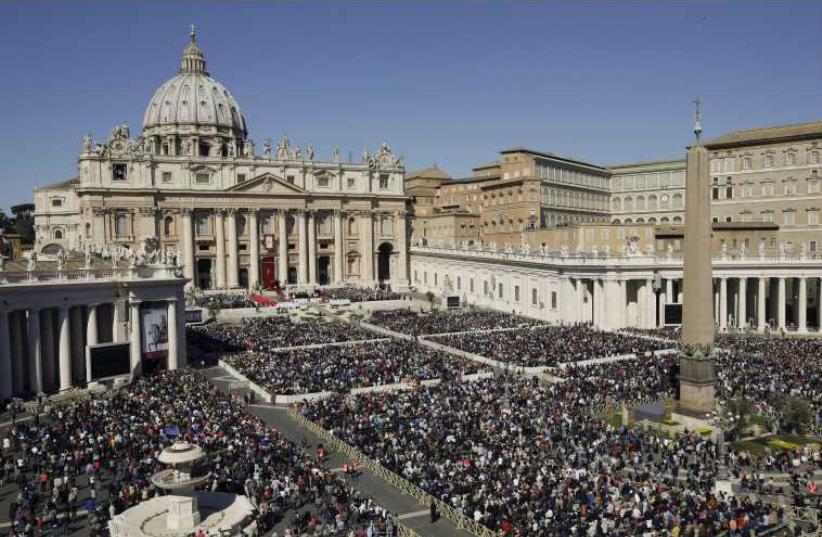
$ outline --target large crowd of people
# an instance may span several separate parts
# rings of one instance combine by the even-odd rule
[[[227,356],[222,359],[252,381],[271,393],[285,395],[312,393],[324,391],[347,392],[354,388],[358,388],[438,378],[448,379],[478,372],[481,368],[478,363],[425,347],[413,342],[398,340],[359,343],[350,345],[301,349],[277,352],[248,352]]]
[[[598,331],[585,324],[572,325],[545,325],[512,331],[469,332],[437,336],[432,336],[430,340],[451,347],[513,365],[528,367],[546,366],[553,367],[561,363],[572,362],[625,354],[639,354],[671,348],[670,343],[612,332]]]
[[[270,317],[246,319],[236,324],[218,324],[189,328],[189,338],[211,348],[232,351],[250,350],[260,352],[266,352],[281,348],[376,339],[380,336],[358,325],[337,320],[328,320],[324,318],[309,318],[297,319],[292,316],[279,315]]]
[[[247,295],[234,293],[214,293],[212,294],[201,294],[193,297],[193,302],[195,306],[204,307],[213,310],[247,308],[253,308],[257,306]]]
[[[210,476],[203,489],[246,494],[256,508],[255,515],[261,534],[279,523],[295,536],[311,531],[315,535],[345,535],[351,529],[394,527],[385,509],[366,498],[309,454],[249,413],[246,404],[213,388],[198,372],[166,372],[140,381],[105,397],[94,397],[65,406],[55,407],[45,416],[18,422],[3,432],[0,456],[0,483],[14,483],[17,491],[10,504],[11,536],[56,534],[84,508],[98,524],[90,528],[92,536],[105,534],[99,522],[157,494],[149,477],[164,466],[157,461],[157,455],[174,441],[183,440],[200,445],[207,453]]]
[[[400,333],[417,336],[458,332],[487,330],[491,329],[523,327],[540,325],[544,322],[501,312],[480,310],[461,310],[452,312],[446,311],[416,312],[408,310],[375,311],[367,322]]]
[[[576,371],[567,381],[543,387],[533,380],[500,377],[473,382],[453,382],[411,391],[359,395],[353,398],[306,402],[301,413],[471,519],[505,535],[532,536],[666,535],[716,535],[732,529],[759,530],[778,525],[783,515],[780,508],[759,501],[753,502],[712,493],[721,457],[716,444],[695,432],[675,439],[665,439],[625,427],[615,428],[595,419],[586,409],[617,391],[625,398],[640,397],[644,385],[604,384],[590,379],[613,373],[609,366],[597,372]],[[742,473],[744,459],[725,457],[733,472]]]
[[[319,291],[319,296],[324,299],[333,300],[348,300],[355,303],[360,302],[380,301],[389,300],[399,300],[403,298],[401,294],[394,292],[389,289],[383,289],[378,287],[374,288],[348,287],[336,287],[325,289]]]

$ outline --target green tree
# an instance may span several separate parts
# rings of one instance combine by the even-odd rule
[[[800,397],[789,395],[782,399],[781,404],[781,428],[786,431],[801,435],[805,434],[813,420],[813,412],[809,402]]]
[[[16,233],[20,236],[22,244],[32,244],[35,242],[34,223],[34,211],[35,207],[33,203],[23,203],[11,207],[11,211],[14,216],[13,222],[10,227],[10,231]]]

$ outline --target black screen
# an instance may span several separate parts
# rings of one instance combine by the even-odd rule
[[[665,325],[682,325],[682,304],[665,304]]]
[[[447,307],[451,308],[455,308],[460,306],[460,298],[457,296],[448,296],[447,299]]]
[[[130,374],[130,343],[118,343],[116,344],[106,344],[89,347],[91,368],[91,380],[110,377],[128,375]]]

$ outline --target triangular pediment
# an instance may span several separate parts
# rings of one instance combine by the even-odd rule
[[[275,175],[270,173],[265,173],[242,183],[230,187],[227,191],[234,192],[269,194],[275,195],[278,194],[303,194],[307,192],[298,186],[290,183]]]

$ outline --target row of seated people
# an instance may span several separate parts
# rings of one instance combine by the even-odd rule
[[[375,311],[367,322],[400,333],[417,336],[458,332],[489,330],[494,329],[533,326],[544,324],[540,321],[503,312],[480,310],[437,311],[425,312],[417,312],[409,310]]]

